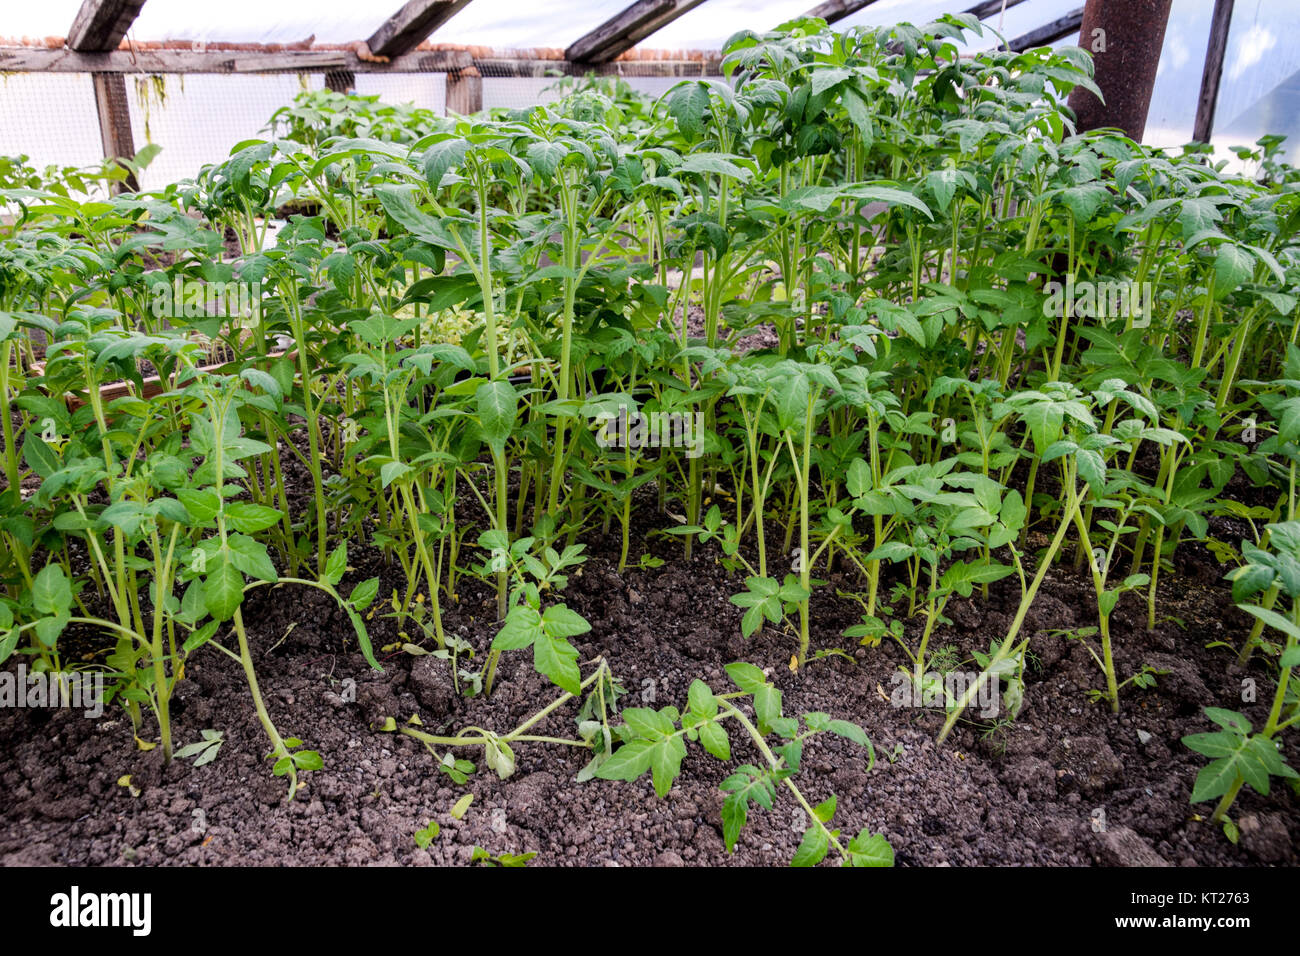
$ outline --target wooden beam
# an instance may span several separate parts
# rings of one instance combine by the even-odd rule
[[[140,12],[145,0],[84,0],[69,31],[66,43],[71,50],[82,52],[102,52],[115,50]]]
[[[964,13],[971,14],[982,20],[996,14],[1000,14],[1004,8],[1005,1],[1005,9],[1010,9],[1026,1],[1024,0],[986,0],[964,11]]]
[[[409,53],[467,5],[472,0],[409,0],[404,6],[383,23],[366,42],[372,55],[393,58]]]
[[[567,60],[584,63],[605,63],[613,60],[645,38],[661,29],[701,4],[705,0],[637,0],[631,5],[572,44],[564,53]]]
[[[875,0],[825,0],[817,6],[809,10],[804,16],[823,19],[829,24],[833,24],[853,14],[877,1]]]
[[[0,48],[0,72],[52,72],[202,74],[252,74],[270,72],[327,72],[343,70],[359,73],[400,73],[445,72],[473,66],[473,57],[468,51],[458,50],[417,51],[384,63],[361,59],[351,50],[324,50],[267,52],[257,51],[196,51],[184,50],[115,51],[110,53],[84,53],[23,47]]]
[[[446,75],[446,113],[463,116],[467,116],[483,111],[483,98],[482,75],[476,67],[470,67],[465,70],[450,72]]]
[[[1207,143],[1211,141],[1224,60],[1234,8],[1234,0],[1216,0],[1212,17],[1198,105],[1193,132],[1193,141]]]
[[[323,50],[270,52],[252,51],[216,51],[196,52],[186,49],[145,50],[92,54],[24,47],[0,47],[0,72],[212,74],[254,74],[272,72],[361,73],[450,73],[477,67],[483,76],[501,78],[542,78],[558,75],[582,75],[587,72],[630,77],[692,77],[721,75],[719,58],[667,60],[627,60],[595,65],[564,60],[529,57],[487,57],[476,59],[466,50],[417,51],[384,63],[361,59],[352,51]]]
[[[135,154],[125,79],[122,73],[97,73],[92,75],[92,81],[101,133],[101,139],[105,157],[131,159]],[[132,174],[127,176],[126,187],[132,191],[138,191],[139,187]]]
[[[1029,49],[1050,44],[1078,32],[1083,19],[1083,8],[1079,8],[1052,22],[1009,41],[1008,48],[1014,52],[1022,52]]]

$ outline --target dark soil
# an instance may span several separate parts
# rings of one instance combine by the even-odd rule
[[[216,761],[198,769],[179,759],[164,771],[159,750],[139,751],[122,710],[92,721],[71,710],[0,710],[0,777],[8,796],[0,825],[2,864],[464,864],[477,844],[495,854],[537,852],[540,865],[781,865],[791,858],[804,827],[792,797],[782,792],[772,813],[753,811],[733,856],[722,847],[719,783],[736,763],[758,759],[751,746],[732,733],[734,763],[725,766],[692,744],[681,776],[666,799],[656,799],[647,776],[633,783],[573,780],[587,758],[578,749],[517,744],[518,773],[503,782],[483,766],[464,787],[453,784],[416,740],[376,731],[383,718],[420,716],[427,731],[449,733],[467,724],[508,731],[560,693],[534,672],[529,652],[507,652],[491,699],[456,697],[445,661],[389,651],[381,675],[365,666],[343,614],[314,589],[253,590],[245,604],[262,690],[278,727],[321,752],[326,764],[287,805],[285,781],[271,776],[265,740],[238,664],[213,649],[195,655],[173,703],[177,747],[215,727],[227,738]],[[587,662],[603,654],[628,692],[624,704],[682,705],[694,677],[726,689],[725,663],[744,659],[765,668],[783,691],[787,715],[819,710],[860,722],[872,739],[878,759],[839,737],[821,736],[806,747],[799,785],[814,802],[838,795],[837,825],[886,833],[901,865],[1250,865],[1295,863],[1296,803],[1286,786],[1265,797],[1245,789],[1233,811],[1243,836],[1235,847],[1187,801],[1201,758],[1180,744],[1180,736],[1210,728],[1200,709],[1208,704],[1234,708],[1262,724],[1273,684],[1263,663],[1235,674],[1230,651],[1205,644],[1240,639],[1249,627],[1218,580],[1222,572],[1200,546],[1184,545],[1161,593],[1161,624],[1148,635],[1143,604],[1126,594],[1113,622],[1121,677],[1146,664],[1163,672],[1152,690],[1125,688],[1119,717],[1086,696],[1102,679],[1080,643],[1048,632],[1095,621],[1090,583],[1065,568],[1051,573],[1025,624],[1033,639],[1025,707],[1014,723],[965,722],[942,747],[933,743],[943,712],[890,706],[891,675],[905,659],[898,646],[856,647],[840,633],[857,619],[858,607],[833,595],[859,583],[836,570],[814,599],[813,648],[845,647],[854,660],[831,656],[793,673],[794,636],[772,627],[748,643],[739,636],[740,611],[726,600],[741,587],[708,549],[684,563],[678,541],[636,529],[665,564],[616,573],[617,537],[587,536],[593,555],[563,595],[594,627],[574,642]],[[935,642],[956,645],[962,658],[1006,633],[1019,591],[1004,580],[987,599],[955,600]],[[444,624],[483,654],[495,631],[495,608],[487,585],[463,578],[458,601],[445,602]],[[355,546],[350,584],[381,572],[380,609],[368,624],[377,649],[401,640],[383,613],[401,574]],[[576,708],[570,703],[536,727],[538,733],[572,737]],[[416,847],[412,834],[434,820],[443,830],[426,851]],[[463,821],[448,812],[465,792],[475,797]],[[1257,683],[1257,703],[1241,703],[1244,677]]]

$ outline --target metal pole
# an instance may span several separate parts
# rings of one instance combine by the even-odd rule
[[[1077,114],[1079,132],[1105,127],[1118,128],[1135,141],[1140,141],[1144,133],[1157,69],[1160,58],[1172,0],[1087,0],[1080,31],[1080,46],[1093,53],[1096,69],[1095,81],[1105,97],[1104,105],[1088,90],[1076,87],[1069,99],[1069,105]]]

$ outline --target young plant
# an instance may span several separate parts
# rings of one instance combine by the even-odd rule
[[[663,799],[679,775],[689,741],[697,742],[711,755],[722,761],[731,760],[731,740],[725,721],[734,721],[761,755],[763,765],[743,764],[720,785],[725,794],[722,811],[725,847],[732,853],[752,806],[773,811],[779,785],[790,791],[809,822],[791,866],[815,866],[833,849],[843,866],[890,866],[893,862],[894,852],[884,837],[864,829],[848,840],[830,826],[837,805],[834,795],[813,807],[793,779],[800,769],[805,742],[824,732],[840,736],[867,749],[867,772],[874,763],[874,751],[865,733],[855,724],[820,713],[803,714],[802,721],[782,715],[781,693],[756,666],[738,661],[725,667],[737,690],[717,695],[702,679],[691,682],[685,712],[671,706],[659,709],[625,708],[622,713],[624,723],[614,729],[622,744],[610,753],[598,754],[593,764],[597,778],[630,781],[650,772],[656,794]],[[747,698],[755,714],[753,720],[738,706]]]

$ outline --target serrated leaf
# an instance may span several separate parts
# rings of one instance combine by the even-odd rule
[[[207,575],[204,582],[204,595],[207,612],[217,621],[224,621],[231,618],[242,602],[244,585],[243,576],[230,558],[229,552],[218,551],[216,556],[209,562]]]
[[[44,615],[57,615],[67,613],[71,607],[72,599],[71,585],[61,566],[57,564],[51,564],[44,567],[33,579],[31,594],[33,606],[38,613]]]
[[[815,823],[806,829],[799,846],[790,863],[790,867],[809,867],[817,865],[825,858],[829,848],[829,840],[825,830],[821,825]]]

